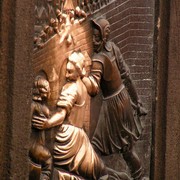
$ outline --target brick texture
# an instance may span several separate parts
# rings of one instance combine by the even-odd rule
[[[154,27],[153,22],[154,5],[153,1],[145,0],[112,0],[109,4],[102,6],[100,10],[94,12],[94,13],[90,18],[94,16],[103,15],[108,19],[111,25],[111,32],[110,39],[116,43],[120,49],[123,56],[131,71],[131,73],[139,95],[144,105],[148,111],[148,115],[141,120],[144,127],[143,135],[140,141],[138,141],[136,148],[139,155],[143,163],[143,166],[145,170],[145,176],[149,177],[150,171],[151,147],[152,112],[153,86],[154,82],[152,78],[153,66],[153,31]],[[73,34],[76,44],[67,48],[68,47],[64,44],[61,48],[58,43],[58,35],[53,36],[45,45],[43,49],[36,51],[35,50],[33,64],[35,75],[41,70],[44,70],[47,74],[52,88],[51,105],[54,105],[61,87],[64,82],[63,76],[64,70],[64,63],[69,53],[76,49],[80,49],[84,52],[86,51],[91,57],[92,49],[91,27],[88,20],[80,26],[75,27],[73,30]],[[97,119],[90,119],[90,113],[95,113],[97,118],[99,110],[100,109],[92,111],[92,106],[90,111],[90,99],[87,104],[85,122],[85,128],[88,134],[93,132],[94,126],[92,126],[90,121],[97,121]],[[105,160],[116,169],[122,168],[127,169],[125,164],[122,160],[116,163],[112,161],[116,160],[110,157],[112,160]],[[101,100],[99,96],[91,101],[96,104],[101,105]],[[52,78],[54,77],[61,77],[59,78]],[[37,24],[38,26],[39,20]]]

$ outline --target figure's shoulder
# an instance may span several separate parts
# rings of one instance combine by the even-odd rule
[[[115,42],[109,41],[107,43],[106,41],[105,48],[107,52],[111,52],[112,51],[115,44],[113,43]]]
[[[65,91],[69,93],[73,93],[77,91],[78,87],[77,88],[77,84],[74,80],[74,82],[67,82],[63,87],[62,91],[65,92]]]
[[[96,59],[101,58],[101,52],[96,53],[96,52],[92,55],[92,59]]]
[[[107,55],[106,57],[105,53],[101,52],[97,53],[94,53],[92,57],[92,61],[95,61],[104,63],[105,59],[106,61]]]
[[[42,111],[42,107],[43,107],[42,103],[39,101],[35,101],[33,100],[31,104],[31,109],[33,113],[38,113]]]
[[[100,69],[104,69],[104,68],[109,66],[110,68],[111,64],[109,58],[103,53],[97,53],[96,55],[95,53],[92,59],[93,65],[91,66],[96,67],[99,69],[100,67]]]
[[[111,46],[112,50],[119,51],[119,48],[114,42],[110,41],[109,43],[111,44],[108,46]]]
[[[35,107],[33,108],[40,106],[41,104],[41,102],[36,100],[32,100],[31,105],[31,107]]]
[[[33,100],[31,103],[31,109],[34,111],[36,107],[36,101]]]

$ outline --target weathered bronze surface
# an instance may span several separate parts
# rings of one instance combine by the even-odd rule
[[[137,93],[128,67],[124,60],[118,47],[113,42],[109,41],[110,29],[110,23],[102,15],[92,20],[89,18],[93,12],[109,3],[111,1],[61,1],[54,6],[49,4],[50,9],[54,12],[54,17],[48,16],[44,25],[40,27],[36,25],[35,29],[34,48],[34,70],[37,75],[35,79],[34,86],[32,108],[32,126],[31,147],[29,151],[30,165],[30,172],[29,179],[130,179],[130,175],[134,180],[143,179],[143,166],[138,156],[134,147],[135,143],[141,136],[142,130],[141,117],[146,115],[147,113]],[[91,121],[90,106],[91,96],[95,96],[102,91],[102,105],[99,114],[99,118],[91,141],[88,135],[91,130],[90,121]],[[110,168],[101,158],[112,155],[113,154],[123,157],[129,169],[126,173],[122,172],[121,168],[115,170]],[[83,44],[85,40],[85,45],[82,46],[81,41]]]
[[[30,176],[29,179],[73,179],[107,179],[116,177],[118,179],[129,179],[125,173],[116,172],[106,167],[94,150],[87,135],[83,129],[83,122],[85,111],[85,106],[87,95],[87,90],[81,79],[86,74],[84,62],[85,58],[81,52],[73,52],[68,59],[66,67],[66,77],[67,81],[64,85],[57,101],[57,108],[55,113],[50,116],[48,107],[44,103],[48,96],[50,90],[48,81],[42,77],[37,76],[34,84],[35,89],[32,106],[32,145],[29,154],[31,162]],[[53,147],[53,165],[52,162],[52,158],[49,150],[45,147],[45,143],[43,131],[50,128],[57,126],[59,126],[55,136],[55,141]],[[54,168],[52,172],[52,164]],[[40,170],[37,169],[38,165]]]
[[[35,159],[28,157],[28,153],[38,150],[38,146],[46,149],[50,156],[46,157],[53,157],[54,140],[58,127],[51,128],[44,130],[37,130],[37,134],[45,135],[44,141],[38,141],[37,135],[33,136],[35,128],[31,124],[32,119],[44,116],[50,118],[54,114],[58,112],[57,105],[57,101],[62,91],[62,87],[67,83],[65,78],[68,56],[74,52],[80,52],[85,56],[86,64],[86,78],[92,75],[90,68],[92,56],[92,27],[89,20],[94,16],[99,17],[102,15],[110,22],[111,31],[109,40],[113,41],[120,50],[124,60],[128,65],[138,94],[144,105],[148,110],[148,114],[140,120],[143,128],[141,138],[133,145],[144,169],[144,175],[146,180],[166,180],[171,179],[176,180],[180,180],[179,173],[179,119],[180,115],[179,98],[180,81],[179,74],[179,58],[180,54],[179,47],[179,36],[180,9],[179,0],[170,1],[128,0],[113,0],[109,1],[91,0],[68,1],[62,0],[37,0],[33,1],[23,0],[9,1],[11,0],[5,0],[0,2],[0,107],[1,113],[0,134],[0,176],[2,180],[11,179],[16,180],[23,179],[27,179],[29,175],[29,166],[32,163],[30,176],[38,179],[46,173],[41,163],[33,163],[39,156]],[[78,6],[85,12],[87,16],[85,21],[76,24],[76,29],[72,23],[70,33],[73,38],[72,44],[68,45],[67,39],[59,46],[60,37],[57,30],[57,15],[59,11],[65,14],[64,7],[69,7],[74,10]],[[91,140],[93,136],[99,117],[102,100],[101,87],[98,95],[94,97],[87,96],[84,119],[83,117],[83,129]],[[117,171],[122,170],[130,175],[129,168],[120,153],[103,156],[101,156],[104,163]],[[50,95],[42,101],[37,92],[36,85],[32,85],[37,79],[42,80],[49,83],[50,91]],[[31,103],[40,110],[35,110],[32,104],[33,115],[30,120],[30,115]],[[35,48],[33,54],[33,33],[35,23]],[[55,179],[59,177],[52,170],[51,175],[55,175],[50,179]],[[69,177],[69,173],[62,172],[67,180]],[[36,43],[37,38],[42,38],[41,43]],[[33,140],[37,146],[32,147]],[[78,177],[71,173],[71,177]],[[42,42],[42,46],[38,47]],[[43,39],[46,34],[48,35]]]
[[[41,172],[40,179],[47,179],[51,176],[52,166],[52,157],[50,152],[46,146],[45,145],[45,134],[43,129],[36,128],[35,124],[38,120],[42,118],[45,119],[50,117],[50,112],[47,106],[47,99],[49,95],[50,91],[49,83],[46,79],[45,77],[38,75],[35,79],[33,90],[33,100],[31,106],[32,129],[31,138],[31,146],[29,151],[29,155],[31,164],[30,171],[29,179],[38,179],[39,177],[38,171],[34,170],[37,168],[37,169],[41,169]]]

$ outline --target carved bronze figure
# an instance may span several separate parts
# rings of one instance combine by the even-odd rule
[[[100,17],[92,21],[93,25],[93,36],[94,54],[92,58],[92,67],[90,76],[83,78],[83,80],[88,90],[89,94],[93,96],[97,94],[101,88],[103,95],[103,102],[98,123],[93,137],[92,139],[92,143],[95,149],[103,155],[109,155],[115,153],[122,153],[124,159],[131,170],[131,174],[134,179],[141,179],[143,170],[140,160],[137,155],[134,149],[134,142],[137,141],[140,136],[141,132],[139,130],[141,125],[135,121],[129,95],[132,96],[132,100],[137,108],[139,115],[145,115],[146,113],[141,104],[131,79],[129,70],[123,59],[123,58],[117,46],[113,43],[107,40],[109,36],[110,30],[110,26],[109,22],[105,19]],[[125,85],[128,89],[126,91]]]
[[[73,173],[78,176],[79,175],[88,179],[98,179],[103,171],[104,165],[98,157],[94,151],[92,147],[86,134],[82,128],[83,126],[84,110],[87,93],[85,86],[81,80],[81,76],[85,75],[84,62],[84,56],[79,52],[75,52],[70,55],[66,68],[66,73],[67,83],[63,87],[62,91],[57,102],[57,111],[52,117],[45,119],[40,117],[38,122],[37,119],[33,119],[33,123],[36,128],[41,129],[45,129],[60,125],[60,127],[58,131],[55,139],[54,152],[54,167],[59,170],[59,176],[63,177],[64,175],[67,179],[68,174],[70,178],[73,175],[69,173]]]
[[[112,42],[108,41],[110,30],[110,23],[105,19],[100,17],[92,21],[93,30],[93,43],[94,53],[91,61],[88,54],[92,52],[87,50],[80,42],[76,41],[77,38],[84,43],[84,41],[90,40],[90,33],[92,33],[88,28],[90,24],[84,22],[89,14],[84,9],[83,5],[94,7],[93,11],[102,6],[111,1],[78,1],[75,6],[72,1],[63,1],[63,8],[56,9],[56,17],[51,19],[49,25],[46,25],[37,38],[35,42],[37,48],[43,48],[39,54],[39,58],[42,52],[46,53],[45,48],[50,53],[48,46],[55,48],[55,52],[53,48],[52,56],[44,57],[44,63],[47,59],[53,67],[59,71],[59,78],[57,75],[58,87],[54,93],[60,96],[53,99],[53,103],[49,103],[54,107],[52,113],[47,116],[33,116],[32,119],[33,128],[42,131],[48,129],[52,130],[56,127],[57,131],[53,137],[54,144],[51,150],[53,149],[53,172],[50,171],[51,179],[115,179],[124,180],[130,178],[119,168],[118,172],[107,167],[98,155],[108,155],[122,153],[124,159],[129,167],[132,177],[137,180],[142,178],[143,168],[134,148],[134,144],[139,138],[141,134],[142,128],[139,116],[146,115],[146,111],[143,107],[131,78],[130,72],[117,46]],[[92,96],[97,95],[101,89],[103,96],[103,101],[98,122],[92,140],[91,145],[89,138],[84,130],[84,126],[88,127],[84,120],[87,111],[86,106],[86,102],[88,93]],[[75,30],[76,27],[83,26],[81,32],[88,31],[89,37],[83,34],[81,38]],[[44,65],[45,69],[48,70],[48,78],[54,74]],[[50,86],[54,89],[52,83],[56,81],[53,81],[49,78]],[[84,51],[77,50],[82,48]]]
[[[50,152],[45,145],[45,137],[44,130],[37,129],[32,122],[31,144],[31,146],[29,152],[29,156],[31,165],[30,170],[29,179],[32,180],[38,179],[43,180],[49,180],[51,176],[52,166],[52,157]],[[34,122],[40,118],[45,118],[45,119],[50,117],[50,112],[47,106],[47,99],[49,95],[50,91],[49,83],[45,78],[45,77],[38,75],[35,79],[33,91],[33,100],[31,106],[31,116]],[[36,168],[39,168],[41,172],[39,177],[38,171],[34,171],[32,170]]]
[[[64,179],[72,179],[70,178],[79,179],[93,179],[91,180],[103,179],[116,178],[120,180],[129,180],[128,176],[124,173],[115,171],[106,167],[102,161],[98,156],[94,150],[90,142],[88,137],[83,129],[83,122],[85,110],[84,108],[85,106],[87,91],[85,86],[81,79],[86,73],[84,66],[84,55],[80,52],[74,52],[69,56],[66,68],[66,75],[67,81],[63,87],[57,102],[57,111],[50,117],[33,117],[32,121],[34,127],[40,130],[51,128],[55,126],[59,126],[55,139],[54,148],[53,158],[54,158],[53,164],[55,169],[54,171],[53,178]]]

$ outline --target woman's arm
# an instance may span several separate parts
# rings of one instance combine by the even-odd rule
[[[52,115],[52,117],[48,119],[48,118],[36,116],[33,116],[32,123],[35,128],[43,130],[44,129],[46,129],[54,127],[62,124],[66,116],[67,111],[65,110],[67,109],[59,109],[56,113]]]
[[[88,77],[84,77],[82,80],[86,87],[89,94],[89,95],[94,96],[98,94],[100,89],[100,84],[103,68],[101,63],[99,62],[93,62],[90,75]]]

